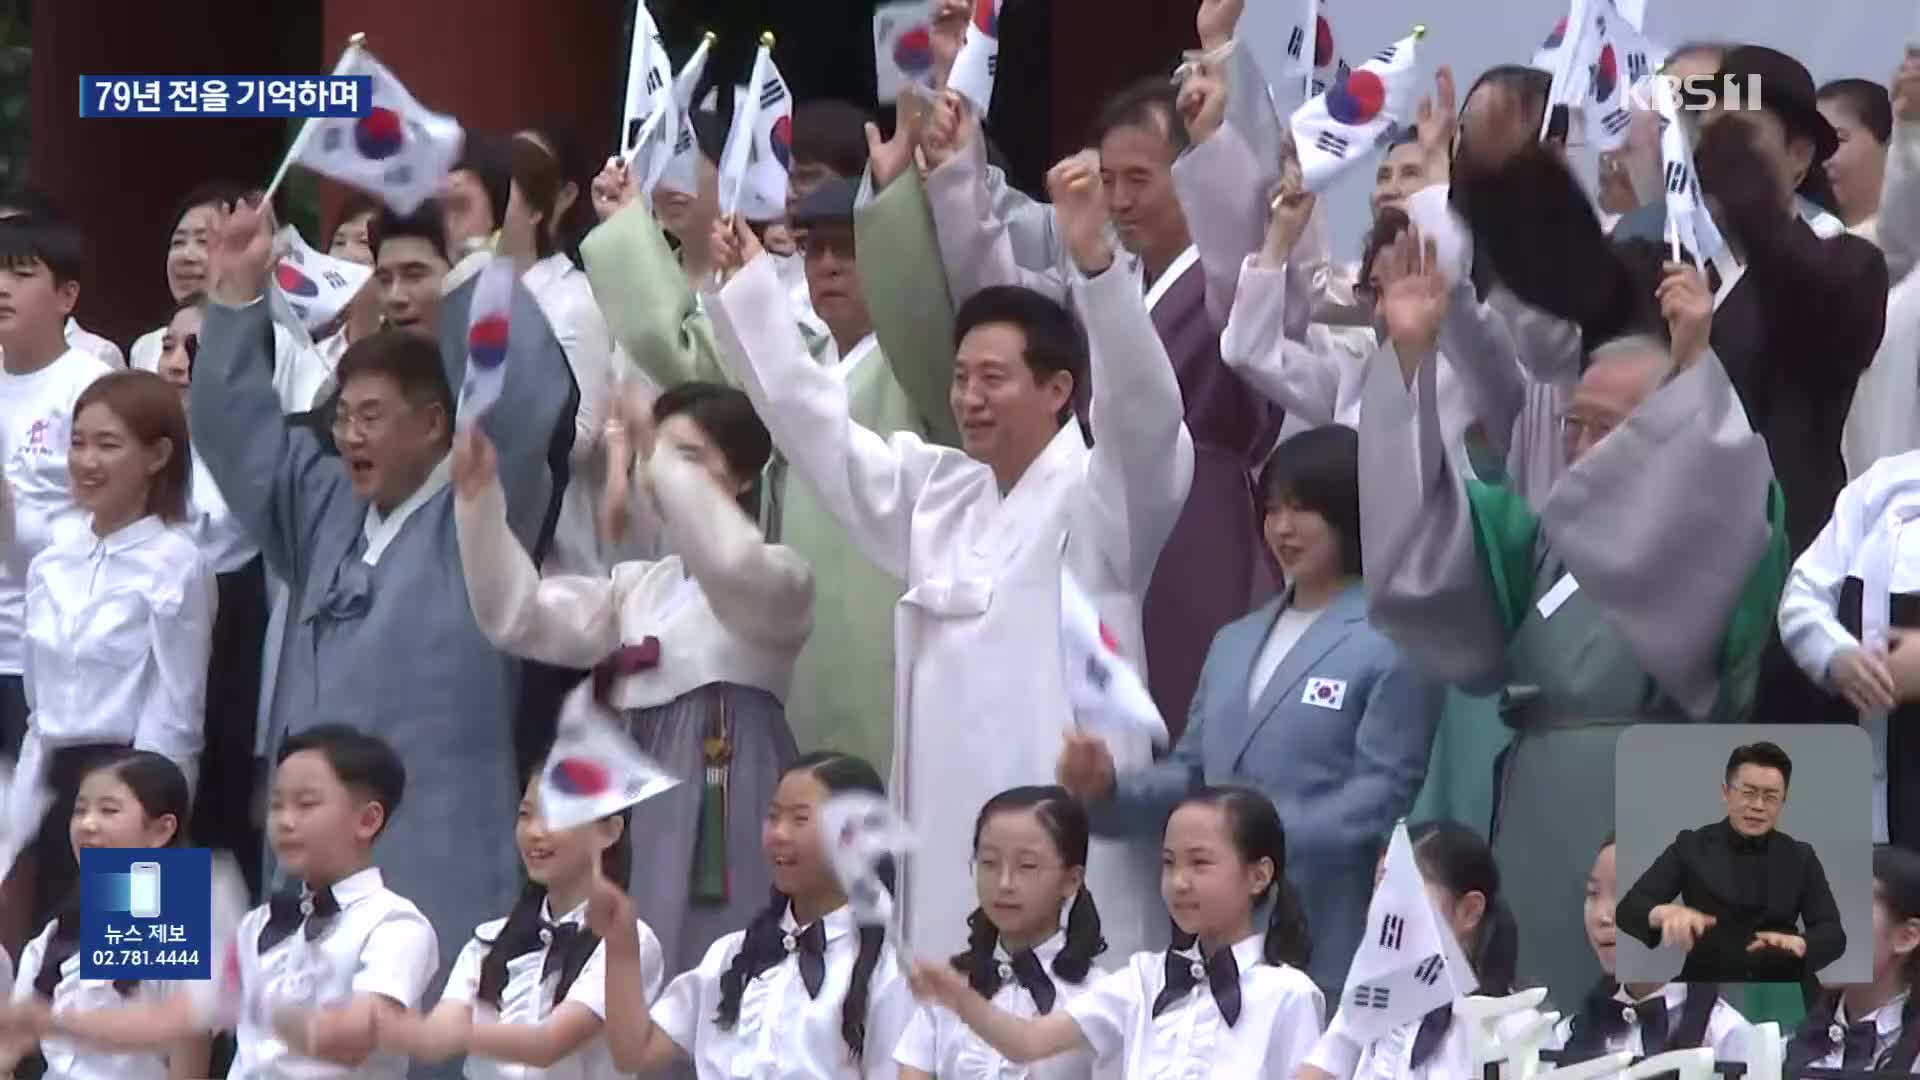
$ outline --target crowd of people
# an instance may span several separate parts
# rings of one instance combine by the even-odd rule
[[[505,1076],[885,1077],[1298,1077],[1468,1077],[1468,1036],[1447,1008],[1377,1038],[1358,1034],[1344,993],[1389,835],[1435,785],[1466,785],[1489,818],[1415,822],[1413,860],[1482,994],[1544,985],[1562,1013],[1562,1061],[1701,1045],[1740,1061],[1749,1024],[1736,986],[1624,983],[1615,978],[1614,740],[1635,723],[1861,723],[1875,740],[1873,980],[1807,994],[1789,1065],[1912,1070],[1920,1037],[1910,986],[1920,945],[1920,675],[1920,477],[1920,50],[1884,86],[1853,78],[1820,86],[1786,53],[1732,42],[1683,45],[1666,69],[1764,85],[1763,109],[1686,112],[1700,184],[1728,250],[1704,261],[1669,246],[1658,115],[1641,112],[1590,194],[1570,161],[1545,70],[1495,66],[1458,94],[1451,71],[1382,146],[1360,262],[1342,263],[1290,145],[1263,163],[1234,118],[1236,0],[1201,0],[1199,53],[1114,95],[1039,200],[1007,183],[979,112],[953,90],[903,94],[890,135],[854,104],[804,99],[793,112],[787,217],[763,223],[720,213],[723,114],[697,112],[698,183],[648,192],[619,157],[600,168],[560,130],[474,133],[434,199],[405,214],[357,193],[328,222],[325,250],[374,272],[332,327],[311,337],[276,315],[272,202],[219,181],[188,194],[169,228],[163,269],[173,313],[124,352],[72,318],[86,275],[84,215],[30,190],[0,196],[0,749],[17,759],[0,829],[0,942],[17,961],[0,1056],[54,1077]],[[232,852],[258,903],[199,990],[79,977],[77,852],[191,844]],[[587,696],[680,785],[585,827],[544,824],[540,765],[572,695]],[[890,875],[897,925],[858,926],[819,839],[820,804],[842,792],[888,794],[920,841]],[[1142,673],[1172,740],[1078,722],[1059,643],[1063,570],[1094,604],[1108,645]],[[483,269],[513,266],[503,392],[478,420],[455,415]],[[1449,777],[1435,752],[1460,714],[1492,699],[1512,737],[1491,767]],[[934,83],[955,60],[973,4],[938,0]],[[1763,948],[1806,960],[1807,939],[1779,932]],[[1666,904],[1629,924],[1659,941]]]

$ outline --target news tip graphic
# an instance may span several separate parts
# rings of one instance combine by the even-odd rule
[[[84,979],[115,980],[203,980],[211,977],[211,853],[206,849],[169,849],[83,849],[80,853],[80,976]]]
[[[371,75],[330,75],[305,76],[255,76],[251,75],[185,76],[80,75],[79,100],[81,118],[112,118],[205,116],[247,118],[359,118],[369,116],[372,99]]]

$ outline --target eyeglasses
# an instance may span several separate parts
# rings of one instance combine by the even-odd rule
[[[1734,790],[1735,799],[1746,805],[1773,808],[1778,807],[1782,802],[1784,797],[1781,792],[1742,786]]]
[[[1606,419],[1579,416],[1568,412],[1564,412],[1557,418],[1563,439],[1572,440],[1586,436],[1596,443],[1618,427],[1618,421]]]
[[[389,417],[383,410],[369,409],[356,413],[342,407],[336,409],[330,426],[337,441],[352,433],[358,433],[362,438],[375,439],[383,432],[389,421]]]

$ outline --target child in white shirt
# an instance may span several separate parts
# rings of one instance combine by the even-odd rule
[[[1784,1075],[1792,1079],[1805,1067],[1920,1074],[1920,1008],[1911,992],[1920,973],[1920,855],[1900,847],[1879,846],[1873,852],[1874,891],[1871,982],[1826,988],[1814,1001],[1802,1026],[1788,1042],[1784,1057]]]
[[[630,903],[617,887],[600,881],[589,909],[589,924],[607,940],[607,1031],[617,1069],[642,1073],[690,1060],[698,1080],[779,1075],[786,1080],[893,1080],[898,1072],[891,1056],[912,1013],[912,1000],[883,929],[856,925],[816,827],[817,809],[832,794],[851,791],[885,794],[878,774],[863,760],[830,751],[801,757],[783,774],[763,828],[763,846],[775,881],[772,899],[747,928],[717,940],[697,967],[674,978],[650,1009],[645,998],[643,963]],[[890,869],[882,877],[892,889]]]
[[[1614,837],[1609,834],[1600,848],[1587,882],[1584,915],[1587,936],[1605,974],[1578,1011],[1557,1023],[1547,1048],[1560,1050],[1559,1064],[1565,1067],[1623,1050],[1638,1058],[1655,1056],[1668,1051],[1711,1046],[1720,1062],[1746,1062],[1751,1025],[1721,997],[1717,983],[1619,984],[1615,978],[1617,880]]]
[[[1091,827],[1085,808],[1062,787],[1019,787],[997,794],[984,805],[976,822],[973,861],[979,906],[969,918],[969,949],[950,961],[973,989],[997,1007],[1024,1018],[1048,1015],[1088,990],[1094,959],[1106,950],[1094,901],[1084,882]],[[904,1080],[988,1080],[1025,1075],[1033,1080],[1083,1080],[1096,1074],[1091,1051],[1074,1051],[1039,1062],[1026,1071],[1010,1064],[945,1008],[922,1006],[893,1054]],[[1098,1075],[1118,1077],[1118,1062],[1109,1061]]]
[[[1286,1077],[1305,1059],[1323,1029],[1323,995],[1304,971],[1310,950],[1300,898],[1285,877],[1285,836],[1277,813],[1266,796],[1243,787],[1206,788],[1189,796],[1169,818],[1163,848],[1162,895],[1181,935],[1166,953],[1136,953],[1125,968],[1104,976],[1060,1010],[1033,1019],[1016,1015],[987,1000],[949,965],[921,961],[913,969],[915,993],[942,1004],[1010,1062],[1029,1063],[1078,1049],[1091,1049],[1098,1058],[1118,1058],[1128,1080],[1170,1076],[1232,1080],[1253,1076]],[[1272,905],[1264,934],[1254,932],[1254,911],[1266,902]]]
[[[631,861],[626,811],[571,830],[551,830],[543,823],[538,774],[529,781],[518,811],[516,839],[528,880],[507,917],[482,924],[458,957],[437,1006],[426,1016],[413,1012],[376,1014],[381,1048],[430,1064],[466,1053],[465,1074],[471,1080],[615,1080],[618,1076],[605,1041],[605,947],[585,922],[587,901],[596,876],[626,882]],[[658,995],[663,979],[662,947],[650,928],[639,922],[640,964],[648,1000]]]
[[[268,830],[280,867],[304,886],[248,913],[222,954],[214,979],[157,1002],[50,1014],[44,1006],[10,1009],[7,1027],[123,1051],[167,1047],[195,1032],[233,1028],[237,1045],[229,1080],[296,1076],[306,1080],[402,1080],[408,1072],[405,1058],[377,1053],[375,1013],[417,1007],[438,966],[438,942],[432,927],[412,903],[386,889],[370,852],[405,790],[405,770],[392,748],[379,738],[339,725],[322,725],[286,739],[273,778]]]
[[[176,848],[185,846],[184,824],[190,807],[188,784],[177,766],[160,754],[138,750],[121,752],[94,765],[82,778],[69,822],[70,841],[75,854],[86,848]],[[25,946],[11,996],[14,1003],[40,1001],[56,1013],[113,1007],[128,1001],[157,1001],[179,990],[179,984],[85,979],[79,975],[79,898],[76,892],[43,931]],[[100,1050],[65,1038],[49,1037],[39,1045],[46,1062],[45,1080],[187,1080],[208,1075],[209,1039],[196,1032],[166,1052],[120,1053]]]

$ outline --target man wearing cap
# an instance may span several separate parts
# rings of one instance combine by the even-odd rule
[[[791,312],[815,360],[847,379],[852,421],[884,436],[906,431],[944,446],[959,441],[946,397],[952,369],[952,310],[940,272],[930,216],[916,175],[889,186],[855,214],[853,184],[833,170],[792,207],[812,305],[828,333],[811,332],[803,312]],[[880,765],[893,760],[893,609],[903,586],[861,555],[806,481],[790,472],[777,454],[763,487],[763,532],[800,552],[812,566],[816,583],[815,627],[797,664],[786,714],[801,752],[832,748],[858,754]],[[645,200],[636,198],[610,215],[581,245],[587,274],[616,338],[651,380],[665,390],[691,379],[733,383],[718,361],[711,323]],[[795,131],[794,172],[806,176],[807,148],[818,141]],[[703,249],[689,261],[703,265]]]

